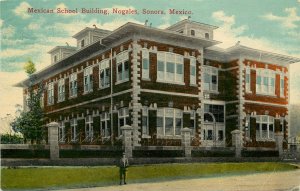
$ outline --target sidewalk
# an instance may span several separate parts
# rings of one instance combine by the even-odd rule
[[[72,189],[60,190],[64,191],[127,191],[187,191],[185,190],[192,191],[253,191],[251,190],[262,191],[287,190],[300,191],[300,170],[295,170],[295,171],[263,173],[250,175],[235,176],[223,177],[205,178],[185,180],[180,180],[154,183],[150,183],[130,184],[130,182],[126,185],[120,185],[104,187],[86,188],[76,189]]]

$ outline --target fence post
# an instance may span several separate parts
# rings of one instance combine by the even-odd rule
[[[279,132],[277,132],[275,133],[275,137],[276,149],[277,149],[279,153],[279,157],[282,157],[283,153],[283,133]]]
[[[242,133],[244,133],[240,130],[237,129],[231,132],[232,136],[232,146],[236,147],[235,148],[235,154],[236,158],[240,158],[241,157],[241,153],[243,145],[243,142]]]
[[[50,146],[50,159],[59,159],[59,153],[58,136],[58,132],[59,124],[55,122],[52,122],[47,125],[48,129],[48,142]]]
[[[132,148],[133,150],[132,141],[132,134],[133,128],[131,126],[127,125],[121,127],[122,132],[123,144],[125,150],[125,154],[127,158],[132,158]]]
[[[191,129],[190,129],[186,127],[182,129],[181,130],[181,136],[182,134],[181,144],[184,150],[185,156],[186,157],[191,157]]]

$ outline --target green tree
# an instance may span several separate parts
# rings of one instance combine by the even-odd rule
[[[44,115],[42,107],[41,109],[40,99],[44,90],[43,91],[43,87],[42,82],[36,85],[35,84],[35,77],[34,72],[36,71],[35,66],[35,65],[30,59],[24,66],[24,71],[28,74],[29,80],[28,91],[29,97],[27,101],[26,99],[28,110],[24,111],[21,112],[19,116],[18,115],[12,123],[12,126],[14,130],[14,131],[22,133],[25,141],[29,140],[33,143],[35,140],[38,144],[43,138],[43,117]]]

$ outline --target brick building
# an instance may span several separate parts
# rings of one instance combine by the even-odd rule
[[[238,129],[243,131],[245,146],[252,147],[275,147],[274,132],[284,132],[285,139],[289,133],[289,64],[300,61],[300,59],[246,47],[238,44],[225,50],[213,46],[219,43],[213,39],[213,32],[217,27],[188,20],[183,20],[163,30],[133,23],[127,23],[113,31],[109,31],[96,28],[86,28],[73,36],[77,41],[77,47],[63,46],[56,47],[50,51],[52,64],[43,70],[36,73],[36,83],[42,82],[46,88],[41,100],[45,113],[45,124],[55,120],[60,123],[59,139],[62,144],[78,143],[83,144],[102,144],[107,145],[120,143],[121,135],[120,127],[127,124],[133,127],[133,146],[164,145],[180,145],[181,129],[186,126],[192,130],[192,146],[214,146],[223,147],[231,145],[231,131]],[[29,83],[28,79],[18,84],[24,88],[24,99],[26,102],[26,87]]]

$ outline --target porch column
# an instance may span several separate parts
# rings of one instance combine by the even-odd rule
[[[58,132],[59,124],[55,122],[52,122],[47,125],[48,129],[48,142],[50,146],[50,159],[59,159],[59,153],[58,136]]]
[[[244,133],[240,130],[237,129],[231,132],[232,136],[232,146],[235,147],[235,155],[238,159],[239,158],[241,157],[241,153],[243,145],[243,142],[242,133]]]
[[[283,133],[281,132],[277,132],[276,134],[275,132],[275,137],[276,149],[278,149],[279,155],[279,157],[282,157],[283,153]]]
[[[185,156],[186,157],[191,157],[191,129],[186,127],[182,129],[181,130],[181,136],[182,134],[181,144],[184,150]]]
[[[132,141],[132,134],[133,128],[131,126],[127,125],[121,127],[122,135],[123,135],[122,137],[124,149],[126,151],[124,151],[127,158],[132,158],[132,148],[133,150]]]

